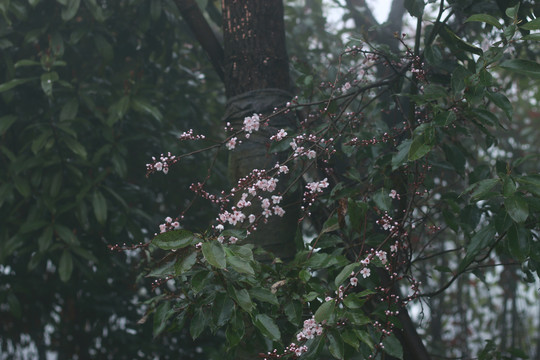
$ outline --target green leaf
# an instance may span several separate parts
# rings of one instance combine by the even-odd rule
[[[365,344],[371,349],[373,350],[374,348],[374,344],[369,334],[365,331],[354,329],[356,330],[353,330],[355,334],[360,341]]]
[[[519,8],[519,4],[518,2],[515,6],[507,8],[505,11],[505,13],[509,18],[513,19],[517,19]]]
[[[192,252],[187,256],[181,259],[182,260],[177,260],[175,264],[175,273],[176,275],[180,275],[190,270],[196,262],[197,258],[197,254],[196,252]]]
[[[199,336],[202,332],[206,326],[208,321],[208,317],[206,314],[206,310],[201,307],[198,307],[195,311],[195,313],[191,321],[190,328],[190,333],[192,337],[194,340],[199,337]]]
[[[508,230],[507,237],[508,248],[511,255],[516,259],[521,262],[525,261],[530,254],[531,232],[527,229],[521,225],[517,224],[513,224]]]
[[[499,66],[510,71],[537,79],[540,78],[540,64],[529,60],[521,59],[509,59],[500,64]]]
[[[17,119],[17,117],[13,115],[8,115],[0,117],[0,135],[3,135],[11,126]]]
[[[342,285],[345,280],[351,276],[351,274],[354,270],[360,266],[360,264],[358,263],[353,263],[344,267],[341,271],[336,277],[334,283],[336,287],[338,287]]]
[[[490,224],[477,232],[472,238],[467,248],[465,257],[461,262],[458,268],[458,272],[460,272],[466,268],[474,259],[481,251],[485,250],[491,246],[495,242],[495,238],[496,230],[493,224]]]
[[[315,321],[318,323],[322,322],[323,320],[327,320],[331,317],[334,312],[336,303],[333,299],[323,303],[317,310],[315,313],[314,318],[315,316]]]
[[[180,249],[190,245],[194,244],[197,239],[190,231],[183,229],[173,230],[158,234],[152,241],[152,244],[162,249],[167,250]]]
[[[107,123],[110,127],[119,120],[123,118],[129,108],[130,101],[130,97],[126,95],[119,99],[119,100],[109,107],[109,118],[107,119]]]
[[[471,195],[472,200],[479,200],[484,199],[485,196],[490,192],[493,187],[499,183],[499,179],[486,179],[478,182],[472,185],[464,191],[466,192],[469,191],[473,188],[475,189]]]
[[[63,251],[60,259],[59,264],[58,270],[60,278],[62,282],[67,282],[70,278],[72,273],[73,267],[73,263],[71,254],[67,249]]]
[[[529,34],[522,37],[520,40],[536,41],[540,41],[540,33],[532,33],[534,34]]]
[[[357,351],[360,344],[360,343],[355,333],[351,330],[344,330],[341,335],[344,342],[352,347]]]
[[[64,136],[62,139],[70,150],[75,154],[80,156],[84,159],[88,158],[87,157],[87,153],[85,147],[79,142],[74,138],[69,136]]]
[[[475,46],[463,40],[451,30],[452,29],[445,24],[443,30],[439,33],[450,47],[456,54],[459,58],[459,52],[462,51],[468,52],[479,55],[482,55],[483,52],[481,48]]]
[[[228,343],[229,341],[229,346],[233,347],[237,345],[244,337],[245,333],[245,328],[242,315],[240,312],[233,312],[235,314],[231,318],[229,325],[226,330],[226,336]]]
[[[403,349],[401,344],[397,338],[393,334],[390,336],[386,337],[383,339],[384,351],[391,356],[392,356],[399,359],[403,359]]]
[[[498,19],[490,15],[486,14],[474,14],[464,21],[467,22],[481,22],[489,24],[495,27],[500,30],[501,28],[502,30],[502,25],[500,24]]]
[[[510,216],[514,221],[518,223],[522,223],[526,221],[528,217],[529,213],[528,203],[526,201],[520,194],[516,193],[516,194],[510,197],[506,198],[504,202],[506,210]]]
[[[424,11],[424,7],[425,5],[423,0],[405,0],[404,5],[406,9],[409,13],[411,16],[419,18],[422,17]]]
[[[487,97],[498,107],[505,112],[505,113],[508,118],[508,119],[512,119],[513,113],[513,107],[511,103],[506,96],[501,93],[493,93],[487,92]]]
[[[460,93],[461,91],[465,89],[466,85],[466,80],[471,74],[471,72],[469,71],[464,67],[460,65],[456,66],[456,67],[452,73],[451,81],[451,85],[453,93],[456,94]]]
[[[432,144],[428,144],[423,134],[415,137],[413,140],[409,149],[408,158],[409,161],[414,161],[419,159],[428,154],[433,146]]]
[[[170,301],[164,301],[159,305],[155,311],[153,319],[153,337],[155,338],[166,328],[168,318],[175,312],[170,309]]]
[[[67,244],[71,245],[75,245],[79,243],[75,235],[72,230],[71,231],[68,227],[56,223],[54,226],[54,230],[59,237]]]
[[[102,22],[106,19],[105,18],[102,11],[101,5],[96,2],[96,0],[85,0],[85,3],[87,8],[91,13],[94,18],[97,22]]]
[[[424,90],[422,98],[422,99],[428,101],[438,100],[447,98],[449,94],[448,93],[448,92],[443,86],[435,84],[429,84],[424,87]]]
[[[385,188],[381,188],[381,189],[374,193],[373,196],[373,200],[377,207],[381,210],[386,211],[390,211],[392,206],[392,199],[389,195],[390,191]]]
[[[25,59],[23,59],[18,61],[14,64],[14,68],[17,68],[31,66],[41,66],[41,62],[33,60]]]
[[[286,316],[290,323],[294,325],[299,325],[302,319],[302,304],[300,301],[296,300],[291,300],[287,302],[286,302],[284,306],[284,312]]]
[[[211,242],[206,242],[202,244],[202,250],[203,254],[206,259],[211,265],[220,269],[224,269],[226,266],[226,260],[225,253],[222,246],[219,242],[215,241],[209,241]]]
[[[333,330],[328,333],[327,334],[327,338],[329,343],[328,347],[330,352],[333,356],[334,358],[339,359],[344,359],[344,344],[343,339],[338,331],[334,330]]]
[[[275,305],[279,305],[278,299],[277,299],[276,295],[266,288],[256,287],[249,290],[249,293],[251,297],[256,299],[260,301],[266,302]]]
[[[63,7],[62,6],[61,14],[62,20],[67,21],[71,20],[76,14],[79,8],[80,4],[80,0],[67,0],[67,6]]]
[[[411,139],[406,139],[400,143],[397,148],[398,152],[393,155],[392,160],[392,170],[395,170],[400,167],[403,163],[407,162],[409,152],[412,141]]]
[[[59,116],[59,120],[61,121],[72,120],[77,116],[78,111],[79,103],[77,98],[73,98],[66,102],[64,106],[63,106]]]
[[[146,276],[149,277],[153,277],[162,278],[171,275],[175,273],[175,267],[176,261],[172,260],[159,265],[159,266],[152,269]]]
[[[358,309],[362,308],[365,303],[368,300],[364,298],[360,298],[359,294],[353,293],[355,294],[349,294],[343,301],[344,304],[347,308],[352,309]]]
[[[225,293],[219,292],[216,296],[212,307],[213,321],[216,326],[221,327],[230,320],[233,313],[234,305],[234,301]]]
[[[148,102],[139,98],[140,99],[132,99],[131,104],[132,109],[137,112],[141,113],[145,113],[154,117],[157,121],[161,122],[163,117],[163,116],[159,110],[159,109],[152,105]]]
[[[111,62],[114,58],[114,50],[113,46],[102,36],[100,35],[96,35],[95,34],[94,39],[95,46],[97,50],[102,57],[105,62]]]
[[[53,227],[54,226],[50,225],[45,228],[38,240],[39,252],[43,252],[47,250],[49,248],[53,241]]]
[[[107,217],[107,202],[105,198],[102,193],[98,190],[95,190],[93,193],[92,200],[92,204],[95,216],[97,221],[101,224],[105,224]]]
[[[236,256],[227,254],[227,262],[229,266],[237,272],[247,274],[252,276],[256,275],[252,267],[249,262],[246,261],[246,260]]]
[[[537,19],[534,19],[525,23],[525,24],[518,26],[522,29],[527,30],[540,30],[540,18],[535,18]]]
[[[221,235],[227,238],[233,236],[239,239],[240,240],[244,240],[247,236],[247,230],[245,229],[227,229],[222,232]]]
[[[49,72],[42,74],[40,78],[41,82],[41,87],[43,91],[47,96],[51,97],[52,95],[53,83],[59,79],[58,73],[51,71],[53,72]]]
[[[0,85],[0,93],[6,91],[7,91],[17,86],[25,83],[31,81],[35,80],[37,78],[27,78],[25,79],[13,79],[5,83],[1,84]]]
[[[272,318],[265,314],[259,314],[255,316],[253,323],[261,332],[264,336],[274,341],[280,341],[281,337],[281,333],[280,333],[279,329]]]
[[[254,305],[247,290],[245,289],[239,289],[233,288],[233,294],[236,301],[241,308],[245,311],[249,313],[253,310]]]

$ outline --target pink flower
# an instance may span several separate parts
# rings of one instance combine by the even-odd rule
[[[279,206],[277,205],[273,207],[274,213],[274,214],[278,216],[283,217],[284,213],[285,215],[285,210]]]
[[[353,286],[357,286],[358,282],[358,279],[356,277],[352,277],[350,280],[350,284]]]
[[[225,146],[226,146],[228,150],[232,150],[236,147],[237,141],[237,137],[233,137],[227,142]]]
[[[244,120],[244,125],[242,129],[248,133],[250,134],[254,131],[258,131],[259,129],[260,123],[260,119],[258,115],[254,113],[252,117],[245,117]],[[246,137],[248,137],[247,135],[246,133]]]

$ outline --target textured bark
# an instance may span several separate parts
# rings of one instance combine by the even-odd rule
[[[288,65],[288,58],[286,50],[284,26],[283,5],[281,0],[248,1],[240,0],[223,0],[222,5],[225,60],[225,83],[226,93],[228,98],[253,90],[271,88],[275,88],[290,91],[290,83]]]

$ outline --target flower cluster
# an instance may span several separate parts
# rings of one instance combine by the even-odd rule
[[[189,129],[187,132],[183,132],[179,137],[179,140],[183,141],[186,140],[200,140],[205,139],[205,135],[194,135],[193,133],[193,129]]]
[[[321,336],[323,332],[323,328],[322,325],[316,322],[314,316],[312,316],[312,318],[304,320],[303,328],[297,335],[297,341],[302,341],[312,339],[316,336]]]
[[[280,129],[276,134],[270,137],[270,140],[275,141],[280,141],[286,137],[288,133],[283,129]]]
[[[249,138],[251,133],[254,131],[258,131],[260,126],[260,119],[259,115],[254,113],[251,117],[245,117],[244,120],[242,130],[243,130],[247,133],[245,134],[246,138]]]
[[[170,217],[166,217],[165,220],[165,222],[159,225],[160,233],[164,233],[168,231],[180,229],[180,225],[176,218],[174,220]]]
[[[327,178],[317,182],[311,182],[306,185],[306,189],[311,193],[313,194],[322,192],[325,187],[326,189],[329,185]]]
[[[178,162],[178,158],[174,155],[169,152],[165,157],[162,153],[158,159],[152,156],[152,163],[146,164],[147,176],[152,173],[157,171],[157,172],[161,171],[165,174],[167,174],[171,165]]]
[[[398,234],[399,226],[398,222],[394,221],[392,217],[387,214],[386,211],[382,218],[376,221],[376,223],[380,226],[386,231],[388,231],[394,235],[392,236],[397,236]]]
[[[399,201],[400,199],[400,194],[398,194],[396,190],[392,189],[389,194],[389,197],[393,198],[391,199],[396,199],[396,197]]]

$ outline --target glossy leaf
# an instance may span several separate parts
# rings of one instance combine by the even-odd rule
[[[256,287],[249,290],[249,293],[251,297],[260,301],[269,303],[275,305],[279,305],[278,299],[277,299],[276,295],[269,290],[264,288],[258,287]]]
[[[249,313],[251,313],[253,309],[254,305],[247,290],[245,289],[238,289],[234,288],[233,291],[234,297],[239,306],[245,311]]]
[[[225,293],[218,293],[213,303],[212,311],[214,324],[218,327],[220,327],[227,323],[230,319],[233,313],[234,307],[234,301]]]
[[[397,338],[396,339],[395,335],[390,335],[392,336],[385,337],[383,340],[384,347],[384,351],[391,356],[392,356],[398,359],[403,359],[403,349],[401,344]]]
[[[471,239],[466,251],[466,255],[459,265],[458,271],[464,270],[474,259],[481,251],[486,250],[495,242],[495,235],[496,231],[494,225],[490,224],[490,225],[484,227],[477,232]]]
[[[173,230],[158,234],[152,241],[152,244],[162,249],[167,250],[180,249],[193,244],[197,239],[192,232],[182,229],[177,230]]]
[[[502,29],[502,25],[500,24],[498,19],[488,14],[475,14],[467,18],[465,22],[481,22],[486,23],[495,27],[499,29]]]
[[[226,260],[225,253],[221,244],[216,241],[211,241],[209,242],[204,242],[202,245],[202,251],[204,256],[208,263],[217,268],[222,269],[226,268]]]
[[[505,206],[507,212],[514,221],[518,223],[522,223],[526,221],[529,215],[529,207],[527,202],[520,194],[516,194],[512,196],[507,198],[506,198],[504,202]]]
[[[226,260],[229,266],[237,272],[247,274],[252,276],[256,275],[251,265],[246,260],[236,256],[232,255],[233,256],[227,256]]]
[[[154,314],[153,321],[153,337],[155,338],[162,333],[165,328],[167,324],[167,321],[173,313],[170,308],[170,302],[165,301],[160,304],[157,308]]]
[[[334,330],[332,331],[331,331],[327,334],[328,346],[330,352],[334,358],[339,359],[344,359],[344,354],[345,356],[344,349],[344,343],[343,339],[341,335],[338,331]]]
[[[315,319],[315,320],[318,324],[324,320],[328,320],[333,315],[335,308],[336,304],[334,300],[329,300],[320,305],[314,315]]]
[[[197,258],[197,254],[196,252],[192,252],[187,256],[178,261],[179,260],[176,261],[175,266],[175,273],[176,275],[180,275],[187,271],[191,270],[191,269],[196,262]]]
[[[500,64],[500,67],[516,73],[528,76],[532,78],[540,78],[540,64],[529,60],[521,59],[509,59]]]
[[[279,329],[276,324],[272,318],[265,314],[259,314],[255,316],[253,323],[259,329],[264,336],[274,341],[279,341],[281,338],[281,334]]]
[[[530,252],[531,232],[527,229],[521,225],[517,224],[513,224],[508,230],[507,237],[508,248],[511,255],[516,259],[521,262],[525,261],[528,256],[529,256]]]

